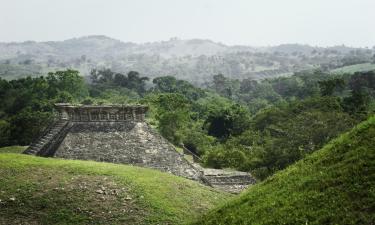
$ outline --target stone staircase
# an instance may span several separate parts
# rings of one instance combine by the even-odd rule
[[[231,193],[236,194],[240,193],[249,186],[255,184],[256,180],[250,173],[237,171],[217,169],[203,168],[199,163],[202,159],[184,146],[182,146],[183,150],[183,155],[187,155],[192,156],[193,160],[189,160],[189,162],[200,174],[200,181],[205,184],[214,188]]]
[[[56,136],[60,136],[59,135],[63,129],[67,126],[68,122],[67,120],[58,120],[58,121],[51,123],[51,124],[40,137],[35,140],[24,152],[24,154],[37,155],[41,155],[44,153],[48,152],[49,148],[51,147],[52,143],[56,141]]]
[[[234,193],[239,193],[250,185],[252,185],[256,183],[256,181],[253,177],[246,173],[236,172],[231,173],[233,174],[213,175],[204,175],[204,176],[211,185],[213,187],[227,192]]]
[[[204,168],[195,162],[194,165],[200,172],[201,170],[201,175],[206,184],[217,189],[231,193],[238,194],[249,186],[256,183],[256,179],[249,173],[245,172],[225,170],[219,169]]]

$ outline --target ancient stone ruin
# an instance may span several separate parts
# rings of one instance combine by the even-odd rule
[[[240,177],[236,176],[226,176],[222,173],[218,176],[206,175],[202,168],[186,160],[183,154],[177,152],[173,145],[152,129],[144,120],[148,107],[140,105],[104,105],[96,106],[61,104],[57,104],[56,107],[58,114],[57,118],[45,131],[38,139],[36,139],[24,153],[48,157],[55,157],[71,159],[91,160],[115,163],[128,164],[155,169],[198,181],[207,185],[216,187],[222,184],[228,191],[237,192],[234,187],[244,187],[255,182],[251,176],[242,174]]]

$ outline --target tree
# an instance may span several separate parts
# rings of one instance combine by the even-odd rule
[[[83,99],[88,96],[88,89],[86,85],[82,76],[80,76],[78,71],[72,70],[65,70],[67,71],[62,71],[52,72],[48,73],[48,75],[46,79],[48,83],[50,96],[56,96],[61,92],[66,92],[68,93],[76,99]]]
[[[227,108],[216,110],[211,112],[205,122],[205,127],[207,127],[208,134],[223,140],[225,140],[231,135],[238,135],[247,129],[250,123],[250,115],[248,111],[242,106],[238,104],[235,104]]]
[[[43,130],[50,122],[52,114],[51,112],[47,112],[35,111],[28,107],[11,117],[10,122],[11,125],[10,130],[10,139],[12,140],[12,144],[23,145],[29,145],[34,138],[40,135]]]
[[[127,78],[128,82],[126,86],[124,86],[130,89],[136,90],[139,94],[143,94],[145,91],[145,81],[149,80],[149,78],[147,77],[140,77],[140,75],[138,72],[134,71],[131,71],[127,74]]]
[[[350,77],[349,84],[350,90],[358,92],[367,89],[375,90],[375,71],[371,71],[367,72],[357,72],[352,76]]]
[[[343,108],[344,108],[346,112],[353,114],[362,113],[366,113],[368,109],[369,105],[371,99],[369,93],[364,90],[353,90],[351,96],[347,97],[343,99]]]
[[[99,84],[99,83],[103,84],[104,83],[109,83],[113,81],[114,76],[114,72],[113,72],[109,69],[104,69],[100,70],[94,69],[90,71],[90,77],[91,81],[95,84]]]
[[[150,98],[149,102],[153,107],[156,112],[154,112],[155,119],[158,121],[158,128],[162,135],[170,141],[175,144],[180,145],[182,142],[182,136],[185,131],[186,127],[190,120],[190,115],[189,111],[190,107],[190,102],[183,95],[174,93],[163,93],[165,94],[160,94],[149,97]]]
[[[164,77],[160,77],[153,79],[153,83],[155,84],[155,87],[151,90],[155,92],[170,93],[178,93],[183,95],[190,100],[193,101],[205,96],[205,92],[202,89],[194,87],[193,85],[186,81],[182,80],[178,80],[174,77],[170,76],[162,76]]]
[[[232,97],[233,93],[237,92],[239,88],[239,81],[237,80],[231,80],[227,78],[223,75],[222,74],[218,74],[213,76],[213,81],[212,88],[219,94],[225,97],[230,98]]]
[[[0,120],[0,147],[5,146],[7,146],[11,144],[10,139],[10,125],[7,121],[3,120]]]
[[[319,81],[319,85],[321,92],[322,96],[329,96],[333,95],[334,92],[340,92],[344,90],[345,86],[345,82],[343,78],[334,78],[334,79]]]
[[[114,72],[109,69],[97,70],[93,69],[90,74],[91,81],[96,85],[97,88],[102,89],[112,89],[116,87],[121,87],[126,88],[130,90],[136,91],[138,94],[143,95],[146,90],[145,85],[146,87],[146,81],[150,78],[146,77],[140,77],[139,73],[135,71],[131,71],[126,75],[119,73]]]

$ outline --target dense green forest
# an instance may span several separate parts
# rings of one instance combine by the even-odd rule
[[[375,112],[375,72],[360,72],[352,74],[331,74],[320,71],[297,73],[289,77],[281,77],[259,81],[250,79],[240,80],[230,79],[221,74],[215,75],[212,82],[208,83],[206,89],[199,88],[186,81],[170,76],[158,77],[151,80],[134,71],[124,74],[114,72],[108,69],[91,70],[90,81],[86,81],[77,71],[71,70],[53,72],[48,75],[34,78],[29,77],[8,81],[0,78],[0,146],[17,145],[29,145],[53,119],[54,103],[67,102],[85,104],[145,104],[151,106],[146,120],[176,146],[184,146],[201,157],[201,163],[207,167],[220,168],[231,168],[251,172],[261,180],[319,149],[326,143],[365,119]]]

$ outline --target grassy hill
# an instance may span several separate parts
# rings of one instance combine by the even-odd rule
[[[310,156],[261,183],[250,188],[238,197],[211,211],[194,224],[198,225],[207,224],[215,225],[224,224],[347,224],[375,224],[375,117],[372,117],[349,132],[341,136]]]
[[[225,193],[219,192],[189,180],[153,170],[123,165],[85,161],[45,158],[23,155],[14,153],[22,151],[22,147],[0,149],[0,224],[183,224],[192,220],[208,209],[226,200],[231,196]]]
[[[375,70],[375,64],[369,63],[362,63],[364,64],[359,64],[348,66],[338,68],[331,71],[331,73],[340,73],[338,74],[344,73],[348,73],[363,72]]]
[[[0,148],[0,153],[21,153],[28,147],[26,146],[11,146],[9,147],[4,147]]]

